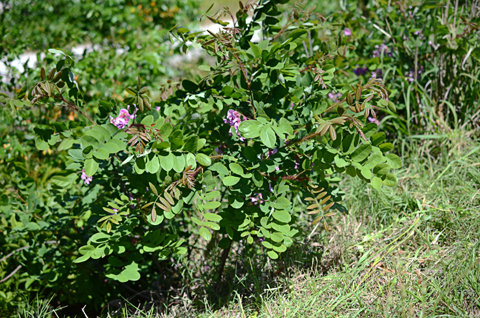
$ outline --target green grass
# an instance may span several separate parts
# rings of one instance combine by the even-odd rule
[[[480,146],[476,132],[450,131],[445,137],[433,140],[409,140],[403,143],[404,168],[397,171],[398,187],[381,189],[382,193],[373,190],[360,181],[344,180],[343,185],[348,198],[344,203],[350,213],[336,215],[331,223],[334,230],[327,232],[320,227],[312,228],[309,223],[311,216],[302,217],[307,239],[288,251],[280,262],[268,261],[264,255],[255,255],[247,248],[239,247],[231,253],[222,284],[217,284],[214,270],[205,269],[204,265],[219,257],[220,251],[206,245],[193,263],[181,266],[178,271],[186,285],[173,292],[168,305],[135,297],[123,302],[123,308],[110,308],[110,317],[290,317],[480,317],[480,260],[479,256],[480,216]],[[38,317],[54,317],[51,313]]]
[[[200,317],[459,317],[480,317],[480,277],[479,273],[480,193],[480,144],[468,138],[469,134],[454,131],[446,138],[433,141],[410,141],[404,155],[404,168],[398,171],[399,187],[382,189],[382,195],[359,181],[345,181],[349,214],[337,216],[332,223],[335,230],[328,232],[317,230],[308,242],[290,250],[283,263],[252,269],[251,260],[243,259],[238,265],[248,268],[243,277],[230,273],[235,290],[229,294],[229,301],[223,308],[216,308],[214,303],[210,303],[194,315]],[[168,316],[172,317],[192,312],[196,309],[187,301],[172,308]]]

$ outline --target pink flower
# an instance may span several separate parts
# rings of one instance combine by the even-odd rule
[[[114,119],[111,115],[110,118],[110,123],[114,124],[118,129],[122,129],[126,126],[127,126],[130,119],[134,119],[136,116],[136,106],[134,112],[131,116],[128,111],[129,107],[129,105],[128,104],[127,109],[121,109],[120,111],[120,115]]]
[[[342,97],[342,93],[336,93],[336,94],[332,92],[328,94],[328,96],[332,101],[336,103],[337,102],[338,102],[340,97]]]
[[[344,30],[344,35],[347,36],[351,36],[351,33],[352,35],[350,28],[349,30],[348,28]]]
[[[227,118],[223,120],[225,121],[224,122],[229,124],[229,125],[234,127],[237,135],[242,142],[246,139],[240,135],[238,129],[241,122],[247,120],[247,118],[242,114],[238,112],[231,109],[230,109],[227,114]],[[232,135],[231,130],[229,133],[230,137]]]
[[[263,194],[259,193],[255,196],[250,197],[250,201],[255,205],[260,204],[264,202],[265,202],[262,197],[262,195]]]
[[[93,176],[89,177],[86,174],[84,168],[82,171],[81,179],[84,180],[84,184],[91,184],[89,183],[93,180]]]

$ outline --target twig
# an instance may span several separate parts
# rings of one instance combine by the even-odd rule
[[[0,283],[2,283],[6,281],[18,271],[22,266],[23,265],[19,265],[14,271],[4,278],[5,279],[0,280]]]
[[[18,252],[25,249],[30,248],[30,246],[25,246],[23,247],[22,247],[16,250],[5,256],[1,259],[0,258],[0,263],[11,256],[17,252]]]
[[[89,318],[85,312],[84,310],[86,306],[86,304],[82,309],[82,311],[86,318]]]

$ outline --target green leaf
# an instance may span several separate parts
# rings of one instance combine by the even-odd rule
[[[71,148],[75,142],[75,140],[71,139],[63,139],[59,146],[58,147],[58,151],[67,150]]]
[[[240,123],[239,128],[240,135],[246,138],[255,138],[259,136],[260,134],[260,129],[262,128],[263,124],[256,120],[248,120]]]
[[[228,175],[230,173],[226,166],[220,162],[217,162],[209,168],[209,170],[215,171],[219,173],[219,174]]]
[[[256,58],[257,58],[261,57],[262,51],[257,45],[249,41],[248,42],[248,43],[250,46],[255,57]]]
[[[141,122],[142,125],[149,126],[153,123],[154,119],[152,115],[147,115],[149,116],[144,117],[142,121]]]
[[[140,175],[141,174],[143,174],[145,170],[145,157],[138,157],[140,158],[136,158],[134,166],[135,172]]]
[[[183,150],[192,153],[197,152],[198,141],[199,137],[195,135],[190,137],[185,141],[185,143],[183,146]]]
[[[276,209],[283,210],[289,207],[291,203],[290,202],[286,197],[278,197],[273,205]]]
[[[388,173],[390,169],[390,167],[388,164],[382,163],[374,167],[373,172],[376,175],[381,177]]]
[[[385,133],[381,132],[378,132],[371,136],[372,145],[374,146],[378,146],[386,137]]]
[[[373,153],[364,164],[363,167],[369,169],[373,168],[374,167],[378,164],[382,162],[384,159],[384,157],[379,153]]]
[[[393,187],[397,185],[398,183],[397,179],[394,174],[386,173],[383,178],[383,182],[386,186],[391,187]]]
[[[400,157],[394,154],[387,154],[386,157],[387,161],[386,162],[392,169],[396,169],[401,168],[402,164]]]
[[[89,177],[94,175],[98,169],[98,163],[95,159],[91,158],[92,159],[86,159],[84,165],[85,174]]]
[[[204,154],[200,153],[199,152],[196,156],[196,158],[199,164],[203,166],[209,166],[211,165],[211,161],[210,157]]]
[[[243,167],[236,163],[230,163],[229,165],[230,169],[232,172],[241,176],[245,175],[244,174]]]
[[[160,156],[160,164],[163,170],[167,171],[167,172],[173,169],[175,157],[171,152],[166,156]]]
[[[51,178],[50,181],[60,187],[65,188],[69,187],[71,183],[71,182],[67,177],[61,176],[55,176]]]
[[[256,187],[261,188],[263,185],[263,177],[259,171],[257,170],[256,169],[253,173],[253,179],[252,177],[253,182]]]
[[[203,205],[203,209],[214,209],[218,208],[221,204],[220,202],[215,201],[211,201],[209,202],[208,202]]]
[[[103,139],[105,142],[111,139],[111,135],[109,131],[104,127],[97,125],[95,126],[93,126],[92,129],[93,130],[97,132],[102,135]]]
[[[216,223],[210,222],[203,222],[203,225],[212,229],[213,230],[217,231],[220,230],[220,226]]]
[[[278,254],[274,251],[271,250],[267,252],[267,255],[272,259],[276,259],[278,258]]]
[[[173,167],[174,171],[178,172],[179,173],[183,172],[183,171],[185,168],[185,158],[182,153],[181,155],[176,155],[173,163]]]
[[[159,170],[160,166],[160,163],[157,155],[153,155],[153,157],[149,160],[147,161],[146,166],[146,170],[150,173],[154,174],[155,173]]]
[[[44,151],[49,149],[48,143],[40,138],[41,137],[36,137],[35,140],[35,145],[37,149]]]
[[[211,191],[213,192],[206,193],[203,197],[204,200],[208,201],[213,199],[219,196],[220,195],[220,191]]]
[[[162,139],[166,140],[169,137],[173,130],[173,127],[171,123],[167,122],[168,123],[164,123],[159,130],[162,137]]]
[[[335,165],[340,168],[344,167],[348,165],[348,162],[346,161],[338,155],[336,155],[334,159]]]
[[[386,143],[379,145],[380,150],[383,152],[387,152],[393,149],[393,144],[391,143]]]
[[[206,229],[208,228],[202,227],[199,230],[199,232],[200,236],[206,240],[206,241],[210,241],[212,237],[210,230]]]
[[[372,150],[372,148],[370,144],[364,144],[359,147],[352,153],[351,158],[354,162],[360,162],[367,158],[371,152]]]
[[[370,169],[363,167],[360,172],[361,172],[362,176],[367,179],[371,179],[372,175],[371,171],[370,170]]]
[[[182,85],[185,90],[192,93],[196,91],[198,89],[198,85],[193,82],[189,80],[186,79],[182,81]]]
[[[85,135],[81,137],[81,143],[83,146],[85,148],[89,146],[91,146],[95,149],[97,149],[100,145],[99,141],[94,137],[93,136]]]
[[[364,134],[367,139],[374,135],[377,132],[378,128],[377,124],[373,123],[370,123],[366,125],[362,128],[362,130]]]
[[[267,125],[263,127],[260,132],[260,138],[263,144],[268,147],[272,149],[275,148],[276,138],[274,130],[269,126]]]
[[[185,165],[188,166],[186,167],[191,166],[192,169],[196,169],[197,167],[197,163],[195,157],[195,155],[191,153],[187,153],[185,156]]]
[[[106,160],[108,159],[110,154],[109,153],[108,151],[102,148],[100,148],[93,152],[93,156],[97,158],[102,160]]]
[[[108,143],[110,143],[110,142],[115,144],[119,150],[117,151],[121,151],[126,149],[126,145],[125,142],[122,141],[118,139],[110,139],[112,140]]]
[[[283,242],[284,237],[283,233],[279,232],[276,232],[272,233],[271,237],[272,241],[276,242],[277,243]]]
[[[383,183],[381,179],[378,177],[374,177],[371,182],[372,187],[377,190],[378,190],[382,187]]]
[[[216,222],[220,222],[222,219],[223,218],[219,215],[212,213],[207,213],[203,215],[204,219],[210,221]]]
[[[121,150],[119,146],[114,142],[107,142],[106,144],[102,145],[102,149],[104,149],[108,151],[110,153],[116,153],[120,151]]]
[[[291,216],[289,212],[285,210],[275,210],[275,211],[272,215],[275,220],[285,223],[289,223],[291,220]]]
[[[232,186],[236,184],[240,181],[240,178],[238,177],[232,176],[228,176],[224,178],[223,179],[222,181],[225,186]]]
[[[85,131],[85,135],[93,137],[101,144],[102,144],[106,141],[102,133],[99,132],[95,130],[91,129]]]
[[[307,31],[303,29],[297,29],[293,31],[289,34],[289,39],[293,40],[292,41],[303,35],[307,33]]]

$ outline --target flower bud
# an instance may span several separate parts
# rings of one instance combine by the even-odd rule
[[[354,103],[352,94],[349,92],[347,92],[346,97],[347,102],[351,107],[353,104]]]

